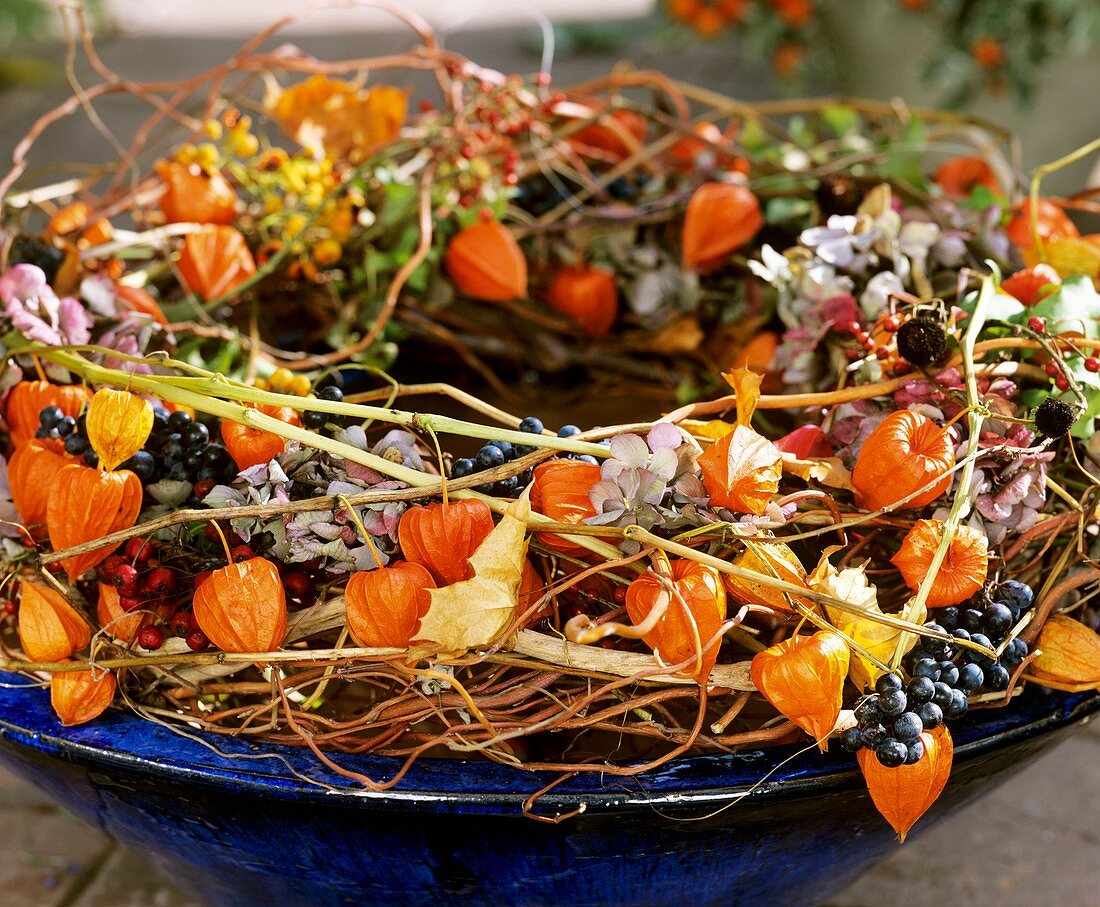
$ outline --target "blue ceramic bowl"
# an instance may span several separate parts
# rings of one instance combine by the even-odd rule
[[[130,714],[113,710],[90,725],[65,730],[55,721],[45,691],[26,688],[0,690],[0,758],[77,814],[151,860],[174,882],[208,904],[272,907],[385,904],[543,905],[810,904],[825,899],[896,847],[892,832],[870,803],[852,756],[839,751],[798,754],[747,796],[743,795],[799,747],[682,759],[637,778],[624,779],[593,773],[577,776],[541,798],[537,811],[548,816],[585,806],[584,814],[555,826],[521,816],[523,801],[549,780],[486,762],[421,759],[393,791],[378,794],[352,788],[303,749],[254,745],[246,740],[207,735],[184,737]],[[957,750],[951,782],[918,830],[996,785],[1100,710],[1100,694],[1067,696],[1030,689],[1008,709],[981,710],[952,726]],[[342,756],[339,763],[378,779],[388,778],[399,763],[391,758]]]

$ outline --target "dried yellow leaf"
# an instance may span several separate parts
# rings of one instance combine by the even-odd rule
[[[473,576],[469,579],[430,591],[431,605],[421,620],[419,630],[411,646],[412,652],[458,653],[492,644],[501,634],[513,619],[526,551],[527,520],[531,512],[528,488],[505,512],[501,519],[469,559]]]
[[[783,452],[782,468],[784,472],[798,477],[804,480],[815,480],[828,487],[841,489],[854,490],[851,480],[851,471],[846,468],[839,457],[831,457],[802,460],[787,452]]]
[[[884,625],[871,618],[841,610],[834,606],[826,605],[827,615],[838,630],[879,661],[889,663],[901,636],[905,636],[904,651],[908,651],[917,641],[916,635]],[[877,600],[877,588],[867,580],[863,566],[837,571],[828,560],[827,552],[808,579],[811,589],[832,596],[873,615],[882,615]],[[850,665],[850,677],[856,685],[864,689],[871,688],[884,671],[857,648],[853,647]],[[924,607],[908,616],[916,624],[923,623],[928,613]]]
[[[737,425],[749,427],[758,402],[763,376],[745,367],[737,367],[721,375],[733,390],[736,398],[737,414]]]
[[[128,459],[143,447],[151,432],[154,419],[152,407],[148,401],[128,391],[105,388],[96,392],[89,404],[86,419],[86,430],[89,442],[98,456],[103,467],[109,472]]]

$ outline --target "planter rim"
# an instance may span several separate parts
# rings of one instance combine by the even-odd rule
[[[352,807],[513,812],[557,775],[527,772],[485,760],[420,758],[393,790],[371,791],[325,767],[307,748],[259,743],[244,738],[171,728],[114,708],[90,724],[69,728],[61,726],[50,708],[48,692],[18,675],[0,672],[0,746],[31,751],[114,774],[139,774],[172,784],[225,789],[300,803],[312,800]],[[538,799],[538,812],[575,808],[583,802],[587,810],[723,805],[740,799],[751,791],[752,800],[785,799],[854,787],[860,783],[855,759],[837,744],[824,755],[811,746],[796,744],[740,753],[683,757],[636,777],[622,777],[589,771],[569,778]],[[958,762],[1084,721],[1100,711],[1100,693],[1066,694],[1029,688],[1007,708],[977,710],[952,726]],[[388,780],[403,763],[398,757],[328,754],[337,764],[380,781]]]

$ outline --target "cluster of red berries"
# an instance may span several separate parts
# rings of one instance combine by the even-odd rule
[[[1071,385],[1070,379],[1060,364],[1052,359],[1045,364],[1045,373],[1053,379],[1056,388],[1061,391],[1067,391]],[[1036,333],[1045,333],[1047,325],[1046,319],[1040,316],[1033,316],[1028,319],[1027,324],[1028,329]],[[1084,358],[1083,365],[1086,371],[1093,373],[1100,373],[1100,358],[1095,355],[1090,355]]]
[[[208,641],[195,622],[191,612],[184,609],[183,604],[190,599],[190,589],[180,589],[179,576],[176,571],[160,563],[155,545],[150,539],[134,538],[128,541],[122,553],[110,556],[97,568],[98,579],[105,584],[113,586],[119,590],[119,605],[126,612],[141,610],[165,611],[174,604],[178,606],[166,623],[169,630],[175,635],[185,639],[190,649],[197,650],[204,648]],[[156,650],[163,645],[166,634],[159,621],[143,627],[138,633],[137,642],[143,649]]]

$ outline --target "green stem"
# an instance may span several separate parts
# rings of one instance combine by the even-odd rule
[[[985,277],[971,319],[961,344],[962,365],[965,375],[968,407],[968,441],[965,464],[959,475],[957,489],[950,511],[944,522],[941,538],[926,573],[915,595],[903,611],[906,620],[912,623],[918,613],[925,608],[929,594],[959,526],[970,510],[970,491],[984,418],[982,405],[978,395],[974,365],[974,347],[985,321],[985,309],[989,300],[996,292],[991,277]],[[903,633],[899,638],[891,660],[891,668],[896,672],[907,649],[908,635]]]

